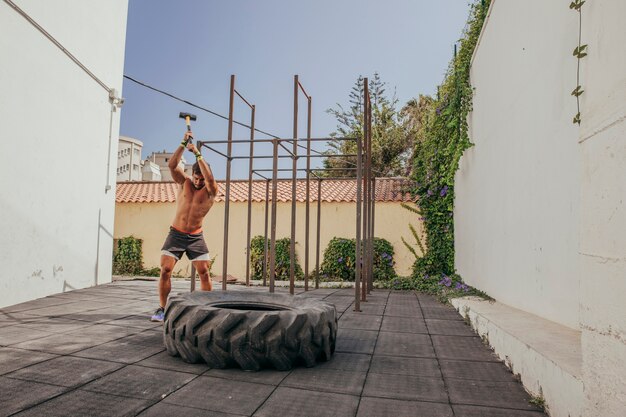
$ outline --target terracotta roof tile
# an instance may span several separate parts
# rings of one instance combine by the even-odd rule
[[[116,202],[123,203],[175,202],[178,188],[174,182],[119,182],[116,189]],[[376,178],[376,202],[411,201],[411,197],[406,191],[406,187],[411,183],[407,180],[398,178]],[[321,198],[323,202],[356,202],[356,182],[352,180],[323,180]],[[237,180],[230,183],[230,202],[248,202],[248,180]],[[288,202],[292,200],[292,180],[279,180],[277,188],[277,202]],[[252,202],[265,202],[267,180],[254,180],[252,186]],[[301,202],[306,201],[306,180],[298,180],[296,187],[296,201]],[[317,201],[317,180],[310,180],[310,201]],[[225,191],[225,181],[218,181],[219,190],[216,201],[224,201]],[[271,201],[272,190],[270,181],[269,186],[269,197]]]

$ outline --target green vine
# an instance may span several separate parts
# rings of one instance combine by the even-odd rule
[[[290,238],[276,239],[275,280],[289,280],[290,276]],[[263,256],[265,244],[265,238],[259,235],[252,238],[250,249],[252,269],[252,278],[260,281],[263,277]],[[295,280],[303,279],[303,272],[301,267],[298,262],[298,258],[296,254],[295,265]],[[267,265],[266,270],[267,276],[269,280],[269,262],[271,246],[268,240]]]
[[[113,255],[113,273],[120,275],[137,275],[143,273],[142,252],[142,240],[131,236],[119,239],[118,238]]]
[[[413,268],[412,280],[429,281],[410,285],[420,288],[436,286],[445,287],[465,285],[455,273],[454,260],[454,225],[453,218],[454,196],[454,177],[459,165],[459,161],[464,151],[472,146],[468,134],[467,118],[472,106],[473,90],[469,80],[471,59],[486,17],[491,0],[475,2],[471,7],[470,16],[458,52],[454,54],[443,82],[438,88],[438,95],[426,110],[414,153],[413,166],[414,194],[418,196],[418,209],[425,227],[426,237],[426,253],[416,259]]]
[[[579,13],[578,46],[574,49],[573,54],[577,60],[577,71],[576,80],[577,86],[570,94],[576,98],[577,108],[577,113],[573,119],[573,123],[580,125],[581,121],[580,104],[580,100],[579,98],[584,92],[580,84],[580,60],[587,55],[587,44],[582,45],[581,39],[582,29],[582,7],[586,0],[575,0],[570,3],[569,8]]]

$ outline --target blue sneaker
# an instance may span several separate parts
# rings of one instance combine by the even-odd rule
[[[159,307],[152,316],[151,319],[152,322],[163,322],[164,320],[164,311],[163,307]]]

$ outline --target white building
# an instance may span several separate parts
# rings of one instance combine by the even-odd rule
[[[128,0],[89,2],[80,0],[30,1],[0,2],[0,69],[1,95],[0,154],[6,156],[0,166],[0,184],[5,192],[0,194],[0,263],[2,270],[0,277],[0,307],[78,288],[83,288],[111,281],[113,226],[115,203],[116,167]],[[29,169],[24,169],[24,158],[7,157],[26,150]]]
[[[141,181],[162,181],[161,172],[160,167],[155,163],[148,159],[143,162],[142,169],[142,176]]]
[[[570,1],[529,0],[522,2],[493,0],[473,59],[470,77],[474,89],[473,110],[468,119],[470,137],[475,146],[468,149],[462,157],[455,181],[455,244],[457,269],[466,281],[497,299],[496,303],[462,300],[453,302],[520,377],[532,394],[544,397],[551,417],[623,417],[626,412],[626,190],[626,34],[622,17],[626,16],[625,0],[586,1],[580,14],[569,7]],[[579,45],[579,35],[589,54],[580,60],[580,79],[577,83],[578,60],[571,54]],[[572,93],[579,83],[584,91],[580,98],[581,125],[572,122],[579,109]]]
[[[173,181],[168,164],[169,160],[172,158],[173,152],[167,152],[164,150],[161,152],[153,152],[146,160],[156,164],[160,170],[161,181]],[[179,164],[180,167],[185,171],[187,175],[191,176],[191,164],[187,164],[185,159],[183,155]]]
[[[117,181],[142,181],[142,155],[141,155],[143,144],[142,142],[136,139],[124,136],[120,136],[119,141],[119,145],[117,155]]]

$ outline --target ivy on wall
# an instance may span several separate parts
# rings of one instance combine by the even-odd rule
[[[471,109],[473,92],[469,77],[470,73],[470,62],[489,8],[490,0],[484,0],[471,5],[470,16],[457,54],[456,49],[443,83],[439,86],[437,99],[433,101],[423,125],[422,140],[416,144],[413,163],[414,194],[419,196],[418,202],[419,210],[426,232],[426,253],[417,259],[413,268],[413,279],[423,279],[427,277],[449,277],[454,275],[454,228],[453,215],[454,193],[454,176],[463,152],[471,146],[467,131],[467,117]],[[456,280],[461,281],[457,275]]]
[[[573,123],[580,125],[581,121],[580,105],[580,101],[579,97],[583,94],[584,90],[580,84],[580,62],[587,54],[587,44],[582,44],[582,7],[586,0],[575,0],[570,3],[569,8],[575,11],[579,14],[578,41],[578,44],[573,53],[577,60],[577,73],[576,80],[577,86],[570,94],[576,98],[577,106],[577,113],[573,119]]]

